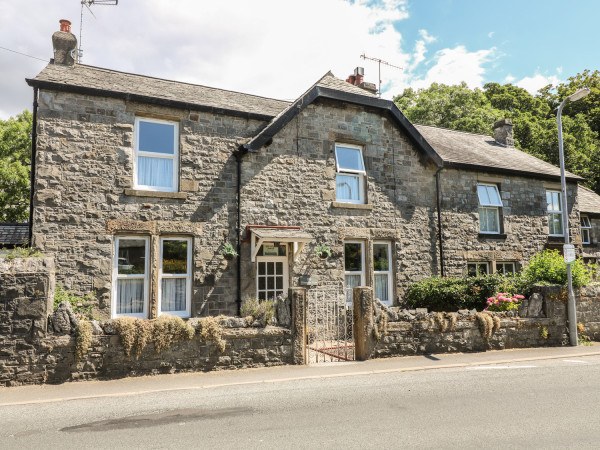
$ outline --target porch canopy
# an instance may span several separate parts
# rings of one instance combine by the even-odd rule
[[[312,241],[313,237],[309,233],[301,231],[299,227],[259,227],[255,228],[250,226],[249,228],[251,232],[251,261],[255,262],[257,253],[264,242],[272,242],[293,243],[293,257],[294,261],[297,260],[298,256],[304,247],[306,243]]]

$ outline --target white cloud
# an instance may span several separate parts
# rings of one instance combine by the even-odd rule
[[[436,41],[437,39],[438,38],[429,35],[426,29],[421,29],[420,28],[419,33],[425,42],[426,43],[431,43]]]
[[[487,36],[489,37],[487,38],[493,38],[493,36],[495,32],[493,31],[491,32],[489,32]]]
[[[556,75],[545,76],[538,73],[530,77],[525,77],[515,83],[514,84],[527,90],[529,93],[534,94],[540,89],[544,87],[549,84],[558,85],[561,81]]]
[[[495,48],[486,49],[470,52],[463,46],[458,46],[453,49],[444,49],[437,52],[434,58],[434,63],[423,78],[411,82],[410,86],[414,88],[425,88],[429,86],[434,82],[448,84],[458,84],[464,80],[471,88],[480,87],[484,84],[485,64],[493,60],[495,51]]]

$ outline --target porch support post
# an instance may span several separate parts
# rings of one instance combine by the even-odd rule
[[[355,359],[363,361],[369,359],[375,347],[376,343],[373,335],[374,321],[373,292],[372,288],[361,286],[353,288],[353,310],[354,316],[353,331],[355,343]]]
[[[293,287],[289,289],[289,298],[291,299],[292,313],[292,353],[293,363],[297,365],[307,365],[306,350],[307,306],[306,288]]]

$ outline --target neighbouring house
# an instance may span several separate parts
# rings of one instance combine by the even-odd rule
[[[515,271],[537,252],[563,243],[562,214],[568,214],[573,240],[581,254],[585,229],[580,227],[580,177],[567,173],[568,212],[560,202],[560,169],[514,148],[510,120],[496,122],[494,137],[411,124],[393,102],[379,98],[373,85],[364,81],[361,69],[344,81],[328,72],[296,100],[290,102],[78,64],[69,56],[76,45],[67,28],[55,34],[55,58],[34,78],[26,80],[35,93],[33,245],[55,258],[58,282],[74,292],[95,292],[98,315],[107,318],[127,315],[152,318],[166,312],[184,317],[238,313],[244,297],[272,298],[294,286],[343,292],[351,286],[372,286],[376,297],[389,305],[399,305],[409,284],[426,276]],[[225,258],[221,249],[229,242],[240,254],[233,261]],[[324,260],[314,253],[318,244],[328,246],[333,254]]]
[[[29,227],[29,223],[0,223],[0,252],[4,249],[11,249],[17,247],[22,247],[26,246],[28,241]]]
[[[600,248],[599,244],[600,232],[600,196],[593,191],[583,186],[579,186],[579,199],[580,223],[582,250],[581,256],[586,263],[597,265],[600,260]]]

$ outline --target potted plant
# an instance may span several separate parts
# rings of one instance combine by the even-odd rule
[[[315,253],[322,259],[326,259],[332,255],[331,250],[327,245],[323,244],[319,244],[316,248]]]
[[[224,257],[227,260],[231,260],[239,255],[238,254],[237,252],[234,248],[231,243],[227,242],[228,243],[225,243],[221,251],[221,253]]]

